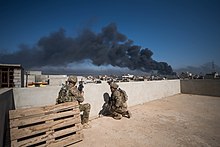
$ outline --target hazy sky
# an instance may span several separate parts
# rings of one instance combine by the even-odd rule
[[[159,62],[166,62],[174,68],[184,67],[189,65],[196,66],[213,61],[220,66],[220,0],[0,0],[0,51],[5,53],[19,50],[19,45],[24,44],[33,49],[42,37],[47,37],[54,32],[58,32],[61,28],[65,31],[65,35],[73,38],[77,37],[84,28],[89,28],[96,33],[100,33],[104,27],[112,23],[116,24],[118,32],[124,35],[129,39],[133,40],[133,45],[137,45],[143,48],[149,48],[153,53],[152,58]]]

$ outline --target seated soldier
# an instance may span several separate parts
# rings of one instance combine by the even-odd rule
[[[112,93],[110,99],[110,105],[111,109],[110,107],[111,114],[112,114],[114,119],[118,119],[118,120],[122,118],[123,117],[125,117],[130,118],[131,116],[130,110],[129,112],[127,109],[127,96],[125,92],[126,91],[124,91],[119,88],[117,87],[119,87],[116,83],[112,82],[111,84],[110,82],[110,88]]]
[[[91,107],[89,103],[82,104],[82,103],[84,100],[84,92],[83,90],[79,91],[76,85],[77,81],[77,77],[75,76],[69,76],[68,81],[67,79],[68,84],[63,86],[60,91],[57,100],[57,104],[61,103],[74,101],[78,101],[79,105],[80,112],[84,112],[83,113],[81,117],[81,122],[83,126],[84,129],[89,128],[91,127],[88,122],[89,122],[89,115]]]

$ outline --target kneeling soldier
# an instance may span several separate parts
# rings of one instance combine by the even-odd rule
[[[111,84],[110,82],[110,88],[112,93],[110,99],[110,104],[111,110],[110,110],[112,114],[114,119],[121,119],[123,116],[129,118],[131,117],[131,114],[129,110],[127,110],[127,95],[124,90],[121,90],[117,84],[112,82]]]

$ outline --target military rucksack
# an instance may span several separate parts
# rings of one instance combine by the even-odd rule
[[[128,99],[128,96],[126,92],[123,90],[119,88],[120,93],[123,95],[123,100],[125,103]]]
[[[64,84],[62,84],[62,86],[59,92],[58,97],[56,100],[56,102],[57,104],[67,102],[68,100],[67,101],[68,97],[68,86]]]

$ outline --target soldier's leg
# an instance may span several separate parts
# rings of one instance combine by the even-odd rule
[[[115,108],[114,111],[112,111],[113,118],[119,120],[122,118],[122,109],[121,111],[122,108],[120,106],[119,108]],[[112,108],[112,110],[113,110],[113,109]]]
[[[81,112],[83,112],[81,119],[81,123],[84,124],[84,123],[88,123],[89,119],[89,115],[91,107],[92,106],[88,103],[84,104],[80,104],[79,108]]]
[[[116,109],[115,112],[122,115],[124,117],[131,118],[132,115],[130,111],[126,109],[128,108],[126,107],[120,107]]]
[[[124,117],[130,118],[131,117],[131,113],[128,109],[127,111],[127,107],[121,107],[115,111],[118,113],[119,113]]]
[[[120,113],[114,112],[113,114],[113,118],[119,120],[123,117],[122,116]]]
[[[127,110],[127,108],[121,107],[117,108],[115,111],[118,113],[123,115]]]

